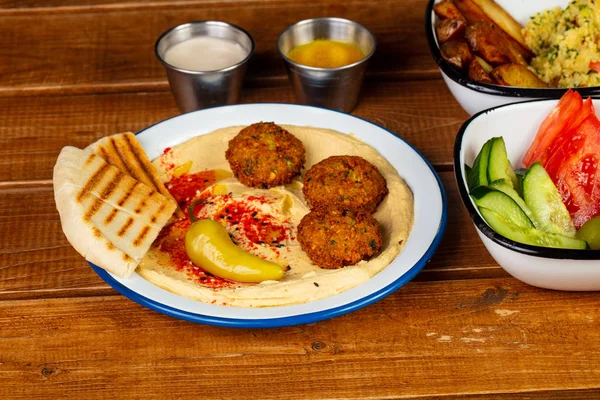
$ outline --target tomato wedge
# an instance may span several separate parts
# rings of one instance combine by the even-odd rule
[[[545,168],[549,160],[562,145],[567,138],[571,137],[572,131],[577,129],[589,116],[595,114],[594,106],[591,98],[587,98],[584,102],[579,112],[567,126],[563,132],[557,136],[553,141],[544,151],[539,157],[539,160]]]
[[[532,144],[523,159],[523,163],[528,168],[535,162],[539,160],[542,155],[551,145],[557,136],[569,128],[570,123],[576,118],[582,107],[583,101],[579,93],[569,89],[563,96],[555,107],[545,119],[542,123]]]
[[[589,68],[592,70],[597,71],[595,72],[600,72],[600,61],[591,61],[589,64]]]
[[[584,120],[578,128],[571,130],[564,140],[562,144],[553,154],[545,166],[546,170],[557,187],[567,208],[571,215],[574,225],[578,229],[588,220],[600,214],[600,121],[593,113]]]

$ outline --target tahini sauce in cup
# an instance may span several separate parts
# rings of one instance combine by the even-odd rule
[[[161,34],[155,44],[155,55],[164,67],[174,98],[181,112],[189,112],[205,108],[237,103],[245,74],[247,64],[254,51],[254,41],[248,32],[237,26],[221,21],[193,21],[173,27]]]
[[[216,37],[204,36],[199,36],[184,41],[175,45],[168,49],[165,55],[165,61],[174,66],[183,69],[194,71],[212,71],[222,69],[239,63],[247,57],[248,51],[242,47],[239,43],[229,40]]]

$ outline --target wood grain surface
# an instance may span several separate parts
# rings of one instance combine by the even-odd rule
[[[597,293],[565,293],[534,288],[513,279],[486,252],[459,199],[451,167],[454,136],[467,116],[450,94],[428,52],[423,31],[426,0],[319,0],[308,2],[289,0],[44,0],[0,0],[0,111],[0,399],[335,399],[369,400],[600,399],[600,298]],[[356,114],[389,129],[417,148],[436,167],[448,196],[449,218],[446,233],[438,252],[415,280],[380,302],[353,313],[316,324],[276,329],[229,329],[192,324],[151,311],[118,294],[99,278],[65,240],[53,199],[52,168],[62,146],[83,147],[105,135],[123,131],[136,131],[178,114],[160,63],[155,58],[152,45],[159,34],[169,27],[188,20],[223,19],[248,29],[258,44],[249,69],[241,102],[294,102],[275,44],[277,36],[287,25],[301,19],[329,15],[350,18],[364,24],[377,35],[378,49],[370,67]]]
[[[20,95],[158,90],[166,90],[168,86],[162,66],[155,57],[153,49],[156,38],[170,27],[192,20],[223,20],[242,26],[256,39],[256,49],[248,67],[247,85],[284,84],[287,79],[282,61],[276,50],[277,37],[285,27],[299,20],[319,16],[343,16],[364,24],[376,35],[378,50],[370,62],[369,79],[417,79],[438,77],[437,68],[430,57],[424,34],[424,9],[420,0],[340,1],[324,0],[305,2],[290,1],[270,1],[174,4],[168,7],[148,9],[139,6],[129,9],[105,9],[86,8],[71,12],[4,15],[0,27],[0,37],[20,45],[5,46],[0,53],[0,95]]]
[[[0,121],[0,182],[51,179],[53,165],[62,147],[68,145],[84,147],[103,136],[124,131],[136,132],[159,121],[177,115],[178,111],[170,92],[154,93],[132,93],[93,95],[23,97],[0,97],[0,109],[5,110]],[[362,98],[354,114],[374,122],[394,132],[416,147],[435,166],[444,170],[451,169],[454,135],[468,116],[454,100],[442,80],[409,82],[369,82],[365,84]],[[241,102],[294,102],[291,87],[287,86],[249,89],[242,94]]]
[[[483,394],[496,399],[497,393],[560,390],[569,399],[567,390],[597,389],[600,378],[600,299],[595,293],[579,294],[538,290],[509,278],[471,281],[415,282],[366,309],[332,320],[304,326],[275,329],[231,329],[202,326],[160,315],[119,296],[0,302],[0,324],[3,328],[0,396],[26,400],[41,395],[47,398],[67,398],[85,392],[87,399],[119,398],[288,399],[318,398],[325,399],[377,399],[433,397],[454,394]],[[23,385],[17,390],[16,381]]]

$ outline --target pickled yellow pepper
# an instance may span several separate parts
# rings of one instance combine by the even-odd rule
[[[186,252],[191,261],[213,275],[234,281],[248,283],[257,283],[268,280],[278,280],[282,278],[285,271],[283,267],[275,263],[264,260],[247,252],[233,243],[226,229],[218,222],[208,219],[197,220],[191,212],[189,217],[194,221],[186,233],[185,240]]]

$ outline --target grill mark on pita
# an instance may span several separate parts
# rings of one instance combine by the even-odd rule
[[[163,202],[156,212],[152,215],[151,220],[152,223],[155,223],[157,220],[158,216],[160,216],[160,215],[165,208],[166,206],[165,202],[164,204]]]
[[[116,138],[112,137],[110,139],[110,143],[112,146],[117,156],[121,161],[121,162],[127,171],[128,174],[133,177],[137,179],[138,178],[135,174],[133,170],[128,166],[126,161],[121,155],[118,150],[117,144],[115,139]]]
[[[103,205],[103,201],[96,197],[90,206],[86,211],[84,215],[84,220],[87,221],[91,220],[91,219],[98,211],[102,206]]]
[[[86,183],[79,193],[77,197],[77,201],[80,202],[100,181],[103,178],[110,166],[104,162],[104,165],[93,174],[92,176]]]
[[[102,158],[107,162],[111,164],[111,158],[105,147],[100,145],[99,148],[99,150],[101,157]]]
[[[119,206],[123,206],[129,198],[133,193],[135,189],[135,188],[139,183],[140,182],[135,182],[127,191],[125,195],[118,203]]]
[[[136,239],[134,240],[133,245],[136,247],[138,247],[142,242],[145,238],[150,230],[150,227],[148,226],[144,226],[144,227]]]
[[[146,200],[147,199],[145,199],[141,201],[141,202],[138,206],[134,211],[137,214],[141,213],[142,209],[147,205]]]
[[[146,178],[151,182],[154,187],[150,188],[154,190],[150,195],[151,196],[155,194],[164,196],[168,199],[172,199],[175,204],[176,204],[171,194],[166,188],[161,180],[157,177],[153,168],[147,160],[147,156],[143,151],[140,153],[138,148],[136,148],[134,141],[138,141],[133,134],[123,134],[122,138],[125,143],[139,165],[144,172]],[[174,213],[183,218],[184,214],[177,205]],[[139,180],[144,180],[133,174],[131,170],[129,174]],[[120,157],[122,155],[117,151]]]
[[[105,188],[101,193],[100,198],[104,200],[105,200],[110,197],[112,193],[116,188],[122,179],[123,179],[124,175],[121,171],[118,171],[117,174]]]
[[[159,190],[161,182],[157,182],[155,175],[149,169],[147,165],[143,161],[143,155],[138,152],[131,140],[130,135],[124,135],[124,139],[127,144],[129,149],[134,156],[146,175],[157,189]]]
[[[86,160],[84,164],[84,167],[88,166],[94,159],[96,156],[96,155],[92,153]]]
[[[133,223],[134,221],[132,217],[129,217],[128,219],[118,232],[118,236],[120,237],[124,236]]]
[[[105,225],[109,225],[113,220],[116,216],[118,212],[118,210],[117,209],[113,209],[107,217],[104,222]]]
[[[84,215],[84,220],[88,221],[97,213],[102,206],[104,202],[110,195],[113,192],[124,175],[119,170],[116,175],[102,191],[99,198],[95,198],[95,199],[91,205],[86,211]],[[105,224],[108,219],[108,224],[115,216],[111,214],[117,210],[113,210],[109,216],[105,221]]]
[[[100,238],[102,235],[99,229],[95,227],[92,228],[93,234],[96,238]]]
[[[109,242],[107,242],[107,246],[108,250],[112,251],[113,249],[114,251],[115,247],[113,243]]]
[[[129,255],[125,254],[124,253],[123,260],[127,262],[133,261],[133,260]]]

